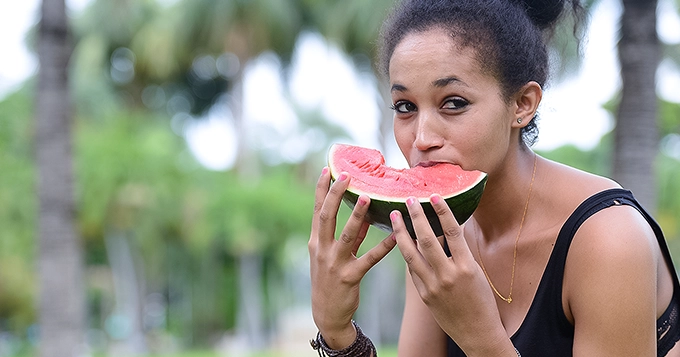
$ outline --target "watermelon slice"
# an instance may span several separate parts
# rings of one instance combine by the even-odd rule
[[[343,144],[334,144],[329,151],[329,168],[333,181],[344,171],[351,175],[350,185],[343,196],[343,200],[350,208],[354,207],[359,196],[363,193],[372,199],[368,211],[368,221],[373,225],[388,232],[393,231],[389,215],[394,209],[401,212],[409,232],[414,239],[415,235],[405,202],[408,197],[414,197],[419,200],[434,232],[438,236],[444,234],[440,222],[429,201],[429,197],[436,192],[447,202],[459,224],[464,223],[473,213],[480,201],[488,175],[479,171],[464,171],[459,166],[451,164],[439,164],[427,167],[419,166],[407,169],[397,169],[386,166],[383,155],[378,150]]]

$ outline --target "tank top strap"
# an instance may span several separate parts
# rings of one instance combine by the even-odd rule
[[[584,222],[594,214],[603,209],[613,206],[627,205],[633,207],[641,213],[652,229],[657,239],[666,262],[669,266],[673,266],[672,259],[661,229],[659,225],[642,205],[636,200],[631,191],[620,188],[613,188],[595,194],[584,201],[577,207],[565,223],[559,233],[554,250],[554,258],[561,263],[556,265],[562,268],[562,273],[558,274],[563,277],[563,272],[569,247],[577,231]],[[671,269],[674,281],[679,281],[675,269]]]
[[[573,327],[565,315],[562,304],[562,298],[564,274],[568,252],[574,236],[583,223],[594,214],[605,208],[635,201],[630,191],[619,189],[609,189],[592,195],[579,204],[565,222],[558,233],[552,252],[547,263],[528,313],[519,328],[511,338],[516,346],[523,347],[522,353],[530,351],[543,351],[547,349],[553,351],[561,351],[560,356],[570,356],[573,342]],[[541,342],[537,342],[537,336],[541,337]]]
[[[594,214],[605,208],[625,204],[635,206],[639,211],[638,205],[630,191],[623,189],[615,188],[599,192],[591,196],[582,202],[573,212],[564,224],[559,232],[551,258],[556,260],[554,263],[563,270],[566,262],[566,258],[572,241],[576,233],[583,223]],[[563,272],[558,275],[562,276]],[[556,263],[561,262],[561,264]]]

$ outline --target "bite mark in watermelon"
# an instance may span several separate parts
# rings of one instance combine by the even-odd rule
[[[401,212],[411,237],[416,238],[405,202],[408,197],[416,197],[421,204],[434,233],[438,236],[443,235],[442,226],[428,198],[433,194],[439,194],[447,203],[459,224],[464,223],[473,213],[480,201],[488,175],[479,171],[464,171],[459,166],[451,164],[439,164],[427,167],[418,166],[406,169],[397,169],[385,165],[384,157],[378,150],[343,144],[334,144],[329,151],[329,168],[333,181],[343,172],[349,173],[351,177],[350,185],[343,196],[343,200],[350,208],[354,207],[359,196],[364,194],[372,199],[368,211],[368,221],[373,225],[388,232],[393,231],[389,215],[394,209]]]

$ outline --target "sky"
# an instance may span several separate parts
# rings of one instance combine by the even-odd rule
[[[378,95],[374,89],[373,78],[358,73],[349,63],[347,56],[315,34],[305,34],[300,38],[290,73],[290,88],[284,88],[280,78],[281,66],[274,56],[265,55],[248,64],[244,84],[244,115],[254,130],[265,133],[256,138],[265,149],[276,153],[282,161],[296,162],[318,142],[313,136],[322,134],[314,131],[302,132],[295,119],[295,113],[285,98],[289,94],[301,108],[309,111],[318,109],[332,122],[345,127],[352,137],[355,144],[372,147],[377,147]],[[591,18],[590,30],[584,44],[584,60],[579,73],[562,82],[552,84],[547,88],[540,109],[540,136],[535,148],[547,150],[566,144],[572,144],[583,149],[593,148],[604,134],[611,130],[613,119],[601,106],[614,96],[620,85],[616,48],[617,21],[621,11],[619,0],[602,0]],[[27,29],[36,22],[39,0],[0,1],[0,46],[3,50],[0,59],[0,98],[15,89],[28,77],[35,73],[37,66],[36,60],[25,47],[24,40]],[[225,169],[234,162],[235,137],[227,106],[217,106],[201,124],[186,127],[186,134],[190,148],[200,162],[211,169]],[[661,40],[668,43],[680,43],[680,21],[669,0],[660,0],[658,28]],[[658,93],[665,99],[680,103],[680,71],[667,63],[661,63],[658,74]],[[91,0],[66,0],[71,12],[76,14]],[[387,152],[388,165],[401,166],[405,163],[398,153]]]

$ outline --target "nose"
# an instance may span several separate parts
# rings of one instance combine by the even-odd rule
[[[421,111],[419,114],[415,128],[415,136],[414,147],[420,151],[426,151],[441,147],[443,144],[443,139],[441,132],[443,123],[434,115]]]

